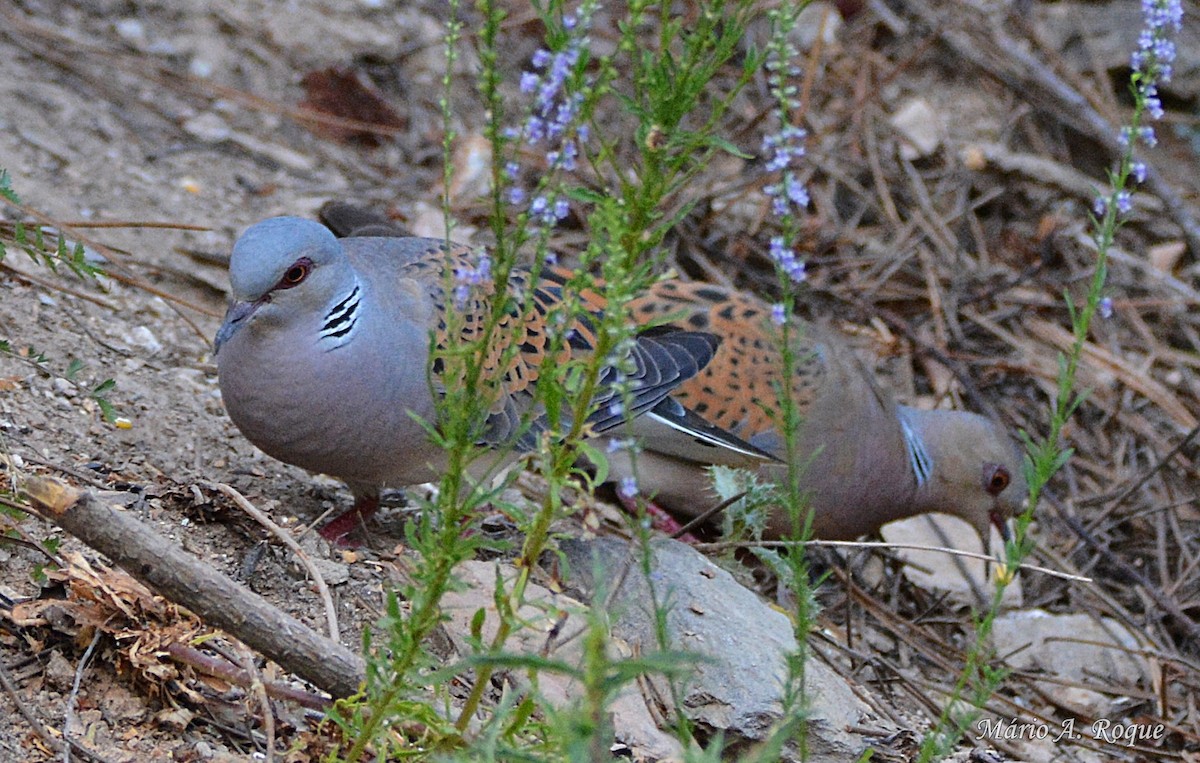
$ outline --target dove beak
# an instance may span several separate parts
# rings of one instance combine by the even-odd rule
[[[1003,541],[1007,543],[1013,538],[1010,520],[1002,515],[998,510],[992,510],[989,515],[991,523],[999,532]]]
[[[214,341],[214,354],[218,353],[223,344],[229,340],[263,302],[263,300],[252,302],[236,301],[230,304],[224,317],[224,321],[217,332]]]

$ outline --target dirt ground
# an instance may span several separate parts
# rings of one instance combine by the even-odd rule
[[[106,249],[104,288],[38,267],[14,249],[0,271],[0,335],[14,351],[0,357],[0,450],[18,465],[91,487],[317,630],[324,626],[321,606],[302,569],[206,483],[229,483],[286,526],[311,520],[350,499],[339,483],[275,462],[248,444],[222,411],[210,343],[225,303],[224,258],[237,234],[251,223],[281,213],[312,216],[325,200],[346,199],[368,203],[422,232],[436,233],[441,176],[441,2],[228,0],[18,0],[0,12],[0,160],[26,207],[7,206],[0,221],[40,218]],[[814,302],[878,356],[896,391],[912,402],[947,400],[998,415],[1011,426],[1039,433],[1065,318],[1058,301],[1064,287],[1078,293],[1086,273],[1087,183],[1099,185],[1108,159],[1101,143],[1048,116],[1046,101],[976,67],[922,25],[915,5],[890,18],[848,2],[833,46],[811,54],[821,76],[809,106],[815,200],[810,252]],[[1174,750],[1197,749],[1194,669],[1198,583],[1195,448],[1182,438],[1197,422],[1194,252],[1158,198],[1147,193],[1112,265],[1117,318],[1095,331],[1082,378],[1096,391],[1069,433],[1080,457],[1051,487],[1038,523],[1040,557],[1100,581],[1085,593],[1054,581],[1026,581],[1025,605],[1059,611],[1101,610],[1144,632],[1161,660],[1155,680],[1127,691],[1127,716],[1163,720],[1172,728]],[[179,687],[142,675],[108,638],[83,663],[93,630],[44,624],[33,628],[3,621],[0,655],[18,682],[18,700],[49,728],[69,728],[108,760],[243,760],[250,752],[247,709],[235,700],[198,710]],[[766,227],[742,194],[753,169],[743,160],[722,159],[694,185],[700,200],[670,245],[684,275],[764,289]],[[347,141],[298,117],[304,75],[333,67],[350,71],[390,103],[391,135]],[[371,546],[353,559],[327,552],[345,644],[376,618],[404,511],[385,511]],[[62,596],[62,585],[35,577],[46,558],[30,541],[0,545],[0,594],[14,603]],[[896,587],[871,593],[911,620],[929,615],[944,630],[962,626],[964,612],[892,576]],[[6,697],[0,720],[0,760],[40,760],[52,757]],[[1195,200],[1196,165],[1184,119],[1159,153],[1169,186]],[[915,103],[937,115],[934,148],[911,156],[897,148],[907,128],[891,117]],[[504,65],[515,73],[536,46],[532,13],[516,4],[506,28],[516,40]],[[735,144],[756,149],[762,82],[737,104]],[[463,136],[477,133],[483,114],[465,75],[456,94],[455,127]],[[62,539],[62,553],[87,549],[38,520],[12,520],[28,540]],[[1121,89],[1104,77],[1088,80],[1089,96],[1119,119]],[[116,382],[106,397],[127,427],[107,423],[90,392],[108,378]],[[293,744],[310,721],[294,708],[279,726]],[[917,720],[925,708],[903,692],[897,714]],[[90,228],[114,221],[194,226],[194,231],[150,225]],[[467,226],[478,224],[477,209],[464,200],[457,210]],[[1103,749],[1065,759],[1098,760],[1128,752]],[[831,594],[829,612],[850,604],[845,592]],[[468,53],[457,64],[465,73],[476,63]]]

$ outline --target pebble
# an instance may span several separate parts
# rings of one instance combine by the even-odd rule
[[[163,345],[149,328],[143,325],[135,327],[124,336],[124,340],[132,346],[143,350],[150,355],[155,355],[163,350]]]
[[[223,118],[209,110],[187,120],[183,124],[183,128],[187,134],[204,142],[215,143],[227,140],[231,134],[231,129]]]

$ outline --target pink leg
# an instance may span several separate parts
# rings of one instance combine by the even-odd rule
[[[668,511],[648,500],[644,502],[644,513],[650,518],[652,528],[669,536],[675,536],[683,527]],[[635,516],[639,513],[639,506],[636,497],[626,497],[617,490],[619,499],[627,512]],[[690,533],[685,533],[677,539],[689,544],[699,543],[699,539]]]
[[[318,530],[319,534],[333,545],[339,547],[351,548],[358,547],[360,543],[348,539],[349,535],[364,524],[377,510],[379,506],[379,496],[361,496],[356,499],[353,506],[335,517]]]

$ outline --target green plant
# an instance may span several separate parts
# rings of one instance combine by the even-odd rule
[[[739,47],[755,7],[749,0],[705,2],[691,27],[662,5],[635,1],[618,24],[619,39],[612,53],[594,54],[588,43],[595,3],[586,1],[572,13],[558,0],[539,7],[546,43],[520,81],[529,105],[517,112],[502,98],[502,11],[487,0],[478,3],[480,72],[478,87],[490,118],[484,131],[492,146],[490,225],[493,245],[469,265],[445,274],[447,291],[461,302],[482,305],[481,319],[468,327],[452,314],[443,341],[430,344],[438,374],[431,379],[441,397],[436,421],[426,422],[427,432],[446,451],[449,464],[437,497],[408,531],[409,546],[416,552],[409,583],[388,597],[386,616],[364,646],[370,663],[364,694],[340,705],[332,715],[349,743],[342,760],[361,760],[369,747],[375,755],[402,757],[436,751],[465,759],[595,760],[611,738],[605,707],[619,687],[648,671],[677,677],[686,658],[665,648],[664,605],[656,599],[663,653],[636,660],[616,660],[607,649],[607,624],[599,607],[586,614],[582,667],[512,653],[512,635],[525,626],[520,616],[531,576],[549,544],[551,523],[569,511],[561,497],[575,484],[591,485],[605,477],[604,455],[586,441],[588,415],[605,366],[627,369],[632,332],[625,306],[659,276],[658,248],[669,231],[692,207],[683,191],[717,151],[737,151],[716,133],[734,100],[767,55]],[[563,278],[563,300],[545,316],[548,344],[534,394],[542,420],[524,420],[516,438],[536,445],[529,455],[548,485],[541,503],[531,511],[505,506],[524,534],[513,580],[498,580],[492,610],[476,612],[470,654],[461,664],[438,670],[425,642],[443,618],[438,602],[455,586],[454,567],[485,543],[470,531],[485,506],[499,501],[503,485],[494,484],[495,462],[479,462],[478,444],[498,382],[484,362],[505,366],[510,324],[535,309],[532,292],[511,286],[521,257],[532,257],[532,279],[557,264],[548,244],[553,227],[570,213],[582,221],[589,238],[576,272]],[[535,694],[503,694],[497,705],[487,706],[490,677],[499,669],[526,672],[534,688],[540,673],[569,675],[581,685],[581,700],[570,708],[551,708]],[[791,666],[788,738],[803,728],[803,653]],[[444,676],[473,671],[474,683],[460,709],[452,711]],[[593,354],[571,356],[567,326],[586,314]],[[447,63],[453,64],[460,38],[459,7],[452,3],[446,37]],[[447,171],[453,143],[449,73],[442,100]],[[648,574],[651,561],[645,522],[632,523],[642,543],[641,573]],[[604,130],[595,117],[601,105],[625,122]],[[793,562],[793,579],[808,584],[801,554]],[[602,297],[609,309],[593,314],[586,293]],[[631,498],[638,492],[635,478],[620,487]],[[495,618],[489,639],[482,638],[487,617]],[[690,744],[689,729],[681,724],[680,737]],[[528,156],[539,154],[538,167],[528,167]],[[595,465],[597,474],[580,468],[583,462]],[[794,23],[794,12],[774,23]],[[403,718],[405,732],[392,733]]]
[[[977,620],[974,639],[968,650],[968,660],[943,708],[939,721],[923,741],[919,760],[928,762],[948,755],[966,731],[975,723],[985,702],[993,695],[1008,672],[990,665],[993,654],[989,641],[1005,590],[1013,578],[1013,573],[1034,549],[1026,533],[1040,495],[1049,481],[1072,457],[1072,449],[1062,443],[1063,429],[1088,394],[1076,389],[1076,377],[1084,346],[1094,317],[1111,315],[1111,301],[1104,296],[1108,254],[1123,218],[1132,208],[1131,186],[1145,179],[1146,166],[1135,159],[1135,146],[1139,141],[1151,146],[1155,144],[1154,130],[1143,122],[1163,116],[1156,85],[1169,79],[1176,49],[1171,38],[1181,27],[1183,11],[1179,0],[1146,0],[1142,5],[1146,24],[1133,57],[1130,88],[1134,103],[1129,124],[1121,129],[1121,142],[1124,148],[1114,171],[1109,171],[1110,191],[1098,194],[1092,219],[1096,256],[1095,269],[1082,305],[1077,306],[1068,291],[1063,295],[1072,326],[1073,341],[1069,351],[1058,358],[1057,395],[1050,401],[1048,433],[1040,441],[1025,437],[1028,454],[1025,466],[1030,492],[1028,510],[1017,519],[1013,538],[1005,545],[1005,563],[998,576],[989,608]]]
[[[103,269],[87,259],[85,249],[82,244],[77,242],[72,246],[60,236],[54,235],[50,241],[40,226],[30,229],[21,222],[16,222],[10,234],[0,234],[0,262],[6,257],[8,246],[14,246],[23,251],[34,261],[57,273],[60,264],[78,276],[88,278],[103,274]],[[4,168],[0,168],[0,198],[17,207],[21,206],[20,198],[11,185],[11,177]]]
[[[78,380],[79,374],[87,365],[79,359],[72,359],[59,377],[86,395],[95,402],[104,420],[111,424],[118,420],[117,411],[107,397],[116,386],[115,380],[107,378],[90,387]],[[0,354],[5,354],[36,369],[46,376],[57,376],[50,367],[50,359],[40,351],[29,345],[22,350],[14,350],[8,340],[0,340]]]

